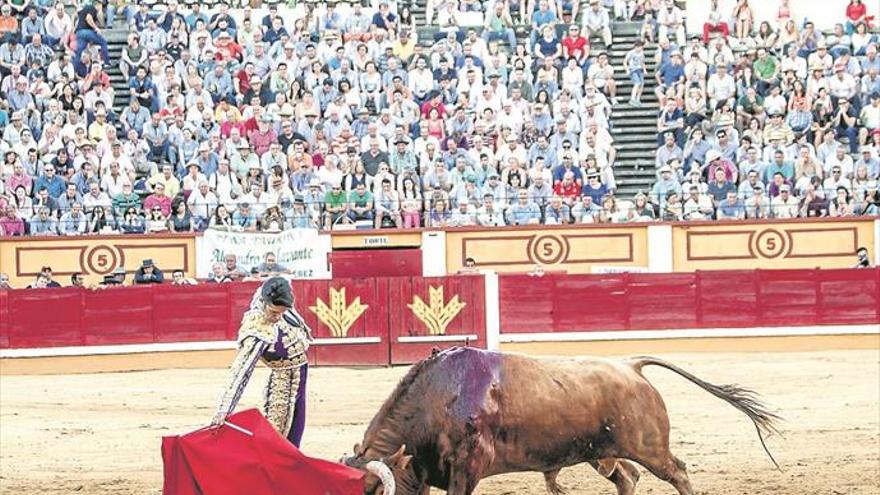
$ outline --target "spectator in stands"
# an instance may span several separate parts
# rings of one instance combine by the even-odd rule
[[[290,273],[289,269],[283,265],[277,263],[277,259],[274,252],[269,252],[264,255],[264,261],[255,268],[261,278],[271,277]]]
[[[152,259],[144,259],[142,262],[140,267],[135,271],[134,278],[134,284],[162,284],[164,281],[164,273],[156,266],[155,266]]]
[[[77,20],[75,28],[76,46],[76,51],[73,58],[74,65],[81,63],[81,54],[85,51],[89,44],[96,44],[100,47],[102,60],[104,63],[108,63],[110,59],[107,42],[100,32],[98,11],[94,5],[90,4],[86,4],[81,7],[77,13]]]
[[[48,207],[43,206],[39,208],[37,215],[28,222],[29,234],[35,236],[53,236],[58,235],[58,228],[56,219],[50,215],[51,211]]]
[[[48,281],[45,275],[41,272],[36,275],[34,282],[30,284],[25,288],[29,289],[40,289],[47,288]]]
[[[186,276],[184,272],[180,269],[172,271],[172,285],[197,285],[197,281]]]
[[[372,193],[367,190],[365,182],[359,182],[349,194],[348,201],[348,213],[349,219],[353,222],[364,221],[368,221],[372,222],[374,218],[374,201]],[[376,147],[375,141],[371,146]]]
[[[612,39],[610,19],[607,11],[600,4],[600,0],[590,0],[590,7],[583,13],[582,20],[584,29],[587,38],[598,36],[602,39],[606,49],[611,49]]]
[[[62,215],[59,222],[59,234],[64,235],[80,235],[86,233],[87,223],[87,219],[81,203],[77,202],[71,205],[71,209]]]
[[[221,262],[214,262],[212,265],[212,270],[210,275],[205,282],[208,283],[222,283],[233,282],[232,278],[227,275],[224,264]]]
[[[246,271],[238,266],[236,254],[230,253],[226,253],[224,256],[224,275],[234,281],[240,280],[247,275]]]
[[[715,208],[711,199],[708,195],[701,193],[698,186],[691,185],[686,198],[682,205],[682,219],[687,220],[709,220],[713,218]]]

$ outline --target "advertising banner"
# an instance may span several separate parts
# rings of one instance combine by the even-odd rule
[[[198,255],[197,268],[199,277],[207,277],[211,272],[211,267],[214,262],[224,262],[224,255],[231,253],[236,255],[238,266],[244,269],[249,270],[260,265],[264,261],[266,253],[275,253],[277,263],[287,268],[292,277],[300,279],[330,279],[331,275],[328,264],[328,256],[331,250],[331,240],[329,235],[321,235],[314,229],[295,229],[274,233],[248,233],[215,231],[208,229],[200,240],[200,245],[197,250]]]

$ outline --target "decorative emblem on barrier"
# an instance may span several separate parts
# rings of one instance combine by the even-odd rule
[[[318,298],[315,306],[308,307],[319,319],[323,323],[329,327],[334,337],[340,338],[346,337],[350,328],[366,310],[370,306],[361,304],[360,297],[356,297],[349,306],[346,301],[346,288],[344,287],[337,289],[330,287],[330,303],[329,307],[322,299]]]
[[[413,303],[407,305],[412,311],[415,316],[426,325],[431,335],[444,335],[448,325],[467,304],[460,301],[458,295],[453,296],[448,303],[444,303],[444,289],[442,285],[437,287],[429,287],[429,304],[427,304],[417,295],[414,296]]]

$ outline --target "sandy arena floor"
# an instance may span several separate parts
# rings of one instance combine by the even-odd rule
[[[777,495],[833,494],[837,495],[880,494],[880,351],[841,351],[820,353],[716,354],[683,354],[663,356],[714,383],[737,382],[757,389],[785,418],[785,438],[772,438],[768,444],[785,471],[779,474],[761,450],[753,427],[746,417],[671,372],[649,367],[647,373],[666,401],[673,426],[672,436],[673,452],[687,462],[696,493],[718,495],[772,494]],[[204,369],[82,375],[10,376],[0,377],[0,494],[157,494],[161,492],[160,436],[192,430],[210,420],[215,399],[226,376],[225,369]],[[406,369],[357,369],[319,368],[310,373],[309,416],[303,450],[316,457],[336,458],[359,441],[368,421]],[[528,473],[497,477],[481,483],[479,494],[544,494],[541,474]],[[564,470],[560,479],[571,495],[612,494],[614,487],[585,465]],[[672,494],[675,490],[645,472],[639,494]],[[248,389],[242,407],[258,405],[266,369],[261,369]]]

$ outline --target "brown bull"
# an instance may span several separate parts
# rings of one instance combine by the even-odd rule
[[[555,479],[562,468],[587,462],[615,484],[619,495],[633,495],[639,475],[634,461],[675,487],[681,495],[694,494],[683,463],[669,451],[669,421],[662,397],[640,372],[645,365],[656,365],[675,372],[746,414],[753,422],[766,452],[762,432],[774,432],[777,416],[767,411],[751,391],[735,386],[714,386],[667,362],[647,356],[622,362],[598,359],[552,360],[456,347],[415,364],[373,418],[354,455],[343,460],[346,464],[368,471],[365,488],[366,495],[426,495],[431,487],[445,489],[449,495],[470,495],[481,479],[501,473],[535,471],[544,473],[547,490],[554,495],[562,492]]]

